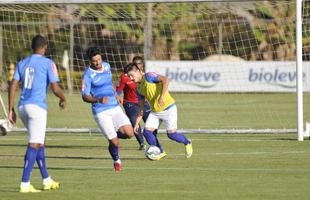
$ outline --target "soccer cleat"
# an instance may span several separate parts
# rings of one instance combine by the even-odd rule
[[[193,150],[192,146],[192,142],[190,140],[190,143],[186,145],[185,146],[185,156],[186,158],[190,158],[192,156]]]
[[[122,168],[121,162],[120,161],[116,161],[115,160],[114,165],[115,172],[120,172]]]
[[[18,192],[23,193],[34,193],[41,192],[41,190],[38,190],[34,188],[30,183],[29,186],[26,187],[20,186],[20,191]]]
[[[146,145],[144,144],[140,144],[139,149],[140,150],[145,150],[146,149]]]
[[[46,190],[54,190],[59,188],[60,187],[60,183],[53,180],[52,180],[48,183],[43,183],[43,189]]]
[[[155,160],[159,160],[165,157],[167,154],[164,150],[163,152],[161,152],[160,156]]]

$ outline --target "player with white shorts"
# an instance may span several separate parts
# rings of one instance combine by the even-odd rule
[[[25,193],[41,191],[36,189],[30,184],[30,177],[36,160],[39,167],[43,181],[43,189],[45,190],[58,189],[60,184],[52,179],[48,174],[46,167],[45,154],[45,148],[44,144],[47,119],[47,109],[46,100],[48,85],[50,85],[53,92],[59,99],[59,105],[61,109],[65,108],[66,102],[65,96],[57,83],[59,80],[56,66],[53,61],[45,57],[44,56],[47,46],[47,41],[42,35],[37,35],[32,40],[32,48],[34,53],[22,60],[17,64],[13,79],[10,86],[9,93],[9,119],[11,123],[16,124],[16,115],[14,109],[14,97],[20,81],[22,85],[21,95],[18,107],[20,117],[28,132],[28,144],[25,156],[25,161],[22,178],[20,186],[20,192]]]
[[[184,134],[178,131],[177,130],[177,109],[175,104],[175,100],[173,99],[168,91],[168,78],[164,76],[158,75],[157,73],[151,72],[145,73],[139,69],[137,65],[131,65],[127,71],[128,76],[135,82],[139,84],[137,90],[139,97],[139,112],[134,129],[136,131],[142,118],[144,104],[147,99],[152,110],[146,122],[144,131],[143,133],[147,141],[151,145],[158,146],[161,150],[161,156],[157,159],[160,159],[166,156],[166,153],[163,149],[158,143],[158,141],[156,137],[153,133],[154,130],[158,128],[161,122],[163,122],[165,126],[167,133],[168,138],[177,142],[185,144],[185,157],[187,158],[191,157],[193,151],[192,146],[192,142],[186,138]]]
[[[99,49],[96,47],[90,47],[87,51],[88,57],[91,63],[86,69],[83,76],[82,81],[82,87],[81,91],[83,100],[88,103],[91,103],[92,107],[92,111],[94,118],[103,134],[108,139],[109,143],[108,149],[111,156],[114,162],[114,168],[116,172],[121,171],[121,161],[119,155],[119,138],[131,138],[134,134],[133,129],[129,120],[125,113],[122,110],[119,104],[112,80],[112,75],[109,63],[103,62],[100,53]]]

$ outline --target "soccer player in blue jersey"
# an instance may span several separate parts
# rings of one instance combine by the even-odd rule
[[[192,143],[185,135],[177,130],[177,108],[175,104],[175,100],[173,99],[168,91],[168,78],[153,72],[144,73],[144,72],[140,70],[138,66],[134,65],[127,68],[127,73],[132,80],[138,84],[137,91],[139,95],[139,111],[134,130],[137,131],[139,127],[139,122],[141,121],[143,113],[143,109],[146,99],[149,102],[152,110],[147,119],[143,133],[148,143],[148,144],[160,147],[162,152],[160,157],[157,159],[160,159],[166,155],[165,151],[159,146],[155,136],[154,137],[153,131],[158,128],[161,122],[163,122],[166,128],[167,136],[172,140],[185,145],[185,157],[190,158],[193,152]]]
[[[114,168],[116,172],[121,171],[121,161],[119,155],[119,138],[131,138],[134,134],[133,129],[128,118],[121,108],[117,100],[118,96],[116,94],[112,80],[112,75],[109,63],[103,62],[100,53],[99,49],[96,47],[90,47],[87,51],[87,55],[91,63],[89,67],[87,67],[84,73],[82,80],[82,87],[81,91],[83,100],[88,103],[91,103],[92,107],[92,111],[94,118],[103,134],[108,139],[109,143],[108,149],[111,156],[114,162]]]
[[[16,124],[16,114],[14,108],[14,99],[17,88],[20,81],[22,84],[21,94],[18,106],[19,115],[28,132],[28,144],[24,159],[24,166],[22,178],[20,186],[20,192],[24,193],[35,192],[40,192],[40,190],[35,189],[30,183],[30,178],[32,170],[36,161],[39,167],[43,181],[43,189],[45,190],[58,189],[60,184],[52,179],[48,174],[46,167],[44,142],[47,119],[47,109],[46,100],[48,85],[50,84],[53,92],[59,99],[59,106],[62,110],[66,105],[66,99],[61,89],[57,83],[59,80],[56,66],[53,61],[45,57],[44,56],[48,44],[46,39],[42,35],[37,35],[32,40],[32,48],[34,53],[30,56],[22,60],[17,64],[13,79],[10,86],[9,93],[9,119],[11,123]]]

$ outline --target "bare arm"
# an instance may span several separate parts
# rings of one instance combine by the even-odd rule
[[[9,117],[8,115],[9,120],[12,124],[16,124],[16,114],[14,108],[14,102],[16,90],[18,86],[19,82],[20,81],[16,80],[13,79],[10,85],[9,92],[8,100],[9,102]]]
[[[51,88],[55,96],[57,96],[59,99],[59,106],[62,110],[63,109],[66,107],[66,99],[61,88],[59,87],[58,83],[54,82],[56,83],[51,83]]]
[[[159,75],[158,77],[158,81],[162,83],[162,89],[160,97],[158,101],[158,103],[160,107],[164,105],[164,96],[167,91],[168,91],[169,79],[165,76],[163,76]]]
[[[143,111],[145,104],[145,98],[143,98],[143,99],[139,101],[139,106],[138,113],[135,125],[134,124],[134,129],[135,133],[137,133],[139,128],[139,124],[143,117]]]
[[[110,97],[96,98],[91,95],[82,95],[82,98],[84,102],[91,103],[107,103],[109,98]]]

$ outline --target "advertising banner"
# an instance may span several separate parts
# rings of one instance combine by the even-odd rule
[[[296,81],[297,77],[296,68],[296,62],[277,62],[279,61],[271,62],[267,61],[257,62],[217,62],[195,61],[146,61],[146,71],[151,72],[151,71],[168,77],[170,81],[169,86],[170,91],[179,92],[296,92]],[[303,91],[310,91],[310,62],[303,62]]]

